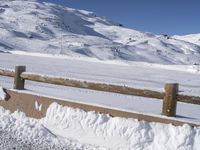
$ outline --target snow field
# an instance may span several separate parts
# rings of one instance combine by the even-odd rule
[[[164,83],[180,83],[180,89],[179,87],[180,94],[183,94],[196,96],[200,96],[200,85],[199,87],[200,78],[199,73],[192,69],[188,72],[189,66],[180,65],[175,66],[143,63],[136,63],[126,64],[118,62],[114,64],[105,62],[100,63],[99,61],[81,60],[62,58],[64,59],[39,56],[35,56],[8,54],[2,53],[0,57],[1,62],[0,67],[12,69],[17,65],[27,65],[27,72],[35,72],[39,74],[45,74],[53,76],[57,76],[91,82],[113,84],[137,88],[154,90],[163,92]],[[53,97],[65,100],[70,100],[89,103],[122,109],[130,111],[134,111],[144,113],[160,115],[162,107],[162,100],[156,100],[148,98],[124,95],[113,93],[104,92],[68,87],[35,82],[30,81],[26,81],[25,87],[27,92],[32,92],[36,94]],[[199,114],[200,112],[199,105],[191,105],[182,103],[178,103],[177,110],[177,118],[186,121],[190,121],[199,124]],[[13,84],[13,78],[0,77],[0,85],[8,89],[12,88]],[[43,107],[36,102],[35,107],[38,111]],[[191,74],[191,70],[195,71]]]
[[[109,62],[99,61],[88,59],[83,60],[81,59],[66,58],[46,57],[40,54],[39,56],[31,56],[32,54],[23,55],[0,53],[0,58],[1,62],[0,67],[8,69],[14,69],[16,65],[26,65],[28,72],[34,72],[40,74],[44,74],[63,77],[92,82],[97,82],[101,83],[114,84],[123,86],[127,86],[136,88],[153,90],[158,91],[163,91],[164,83],[180,83],[180,90],[182,94],[189,95],[200,96],[200,87],[198,83],[200,82],[199,70],[198,66],[176,65],[177,66],[169,65],[165,65],[145,63],[138,62],[132,63],[124,63],[112,61]],[[0,83],[5,87],[0,78]]]

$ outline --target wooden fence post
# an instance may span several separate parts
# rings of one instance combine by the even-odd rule
[[[26,67],[24,66],[16,66],[15,69],[14,84],[14,88],[13,86],[14,89],[23,90],[24,89],[24,85],[25,81],[23,78],[22,79],[20,75],[24,72],[26,71]]]
[[[162,115],[169,116],[174,116],[176,115],[177,99],[178,90],[179,86],[178,83],[166,83],[164,89],[165,87],[165,95],[164,97],[162,111]]]

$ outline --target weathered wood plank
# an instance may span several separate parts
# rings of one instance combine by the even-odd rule
[[[15,73],[15,71],[13,70],[0,68],[0,74],[1,76],[14,77]]]
[[[193,104],[200,105],[200,97],[196,96],[192,96],[179,94],[177,96],[177,100],[180,102]]]
[[[132,88],[132,87],[123,86],[106,84],[100,83],[95,83],[83,81],[80,81],[71,79],[67,79],[59,77],[43,75],[35,74],[26,72],[21,74],[21,77],[26,80],[30,80],[34,81],[47,83],[61,85],[88,89],[100,91],[109,92],[119,93],[121,94],[139,96],[153,98],[161,99],[164,97],[164,93],[149,90]]]

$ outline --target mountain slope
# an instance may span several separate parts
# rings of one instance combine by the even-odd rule
[[[175,35],[177,36],[172,36],[177,39],[186,41],[200,46],[200,33],[198,34],[193,34],[181,36]]]
[[[14,51],[21,51],[43,53],[61,55],[66,55],[72,57],[81,57],[96,58],[102,60],[138,61],[165,64],[194,64],[200,63],[200,46],[184,41],[168,37],[155,35],[126,28],[121,25],[97,16],[92,12],[91,12],[69,8],[50,3],[40,3],[34,0],[30,1],[19,0],[11,1],[4,0],[0,5],[0,52],[7,52],[11,53]]]

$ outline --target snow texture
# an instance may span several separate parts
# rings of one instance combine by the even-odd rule
[[[11,113],[1,107],[0,110],[0,148],[3,149],[75,149],[113,149],[126,150],[130,149],[139,150],[159,149],[166,150],[177,149],[192,150],[198,150],[200,142],[200,128],[193,128],[187,125],[175,127],[176,126],[157,123],[149,123],[132,119],[128,119],[116,117],[110,117],[109,115],[92,112],[86,112],[82,110],[68,107],[64,107],[55,103],[50,105],[47,111],[46,117],[39,120],[26,117],[24,113],[18,112]]]
[[[132,119],[127,119],[123,118],[115,117],[114,118],[104,114],[98,114],[94,112],[85,112],[79,109],[74,109],[67,107],[63,107],[54,103],[48,108],[47,115],[42,121],[46,127],[50,129],[54,134],[64,137],[77,138],[82,143],[94,144],[99,146],[103,146],[107,148],[114,149],[119,149],[123,150],[128,149],[188,149],[198,149],[200,142],[200,128],[194,128],[194,129],[187,125],[180,127],[175,127],[175,126],[156,123],[148,123],[143,121],[139,121]]]
[[[80,59],[56,57],[47,57],[42,55],[34,56],[30,56],[33,54],[20,55],[12,54],[0,53],[0,58],[1,62],[0,66],[1,68],[14,69],[16,65],[26,65],[28,72],[34,72],[38,74],[43,74],[85,81],[101,83],[113,84],[143,89],[148,89],[158,91],[162,91],[165,83],[180,83],[180,90],[182,94],[200,96],[200,84],[199,86],[200,78],[200,65],[166,65],[146,63],[137,62],[125,63],[120,62],[116,61],[98,61],[94,59],[92,60],[89,58],[84,60]],[[1,85],[7,88],[11,88],[12,84],[12,80],[9,85],[8,80],[1,77],[0,82]],[[48,86],[47,84],[40,87],[33,87],[30,89],[34,91],[38,91],[44,87]],[[56,92],[49,92],[48,95],[58,94]],[[29,82],[26,82],[26,86],[28,86]],[[60,95],[65,93],[66,92],[61,92]]]
[[[5,100],[6,98],[6,94],[3,89],[4,88],[0,87],[0,100]]]
[[[15,53],[16,51],[20,51],[36,53],[41,53],[54,55],[69,56],[75,58],[95,58],[99,60],[135,61],[139,61],[146,62],[164,64],[200,64],[200,45],[179,39],[175,37],[171,37],[166,35],[156,35],[149,33],[142,32],[131,29],[125,28],[121,24],[110,21],[102,17],[98,17],[95,13],[91,12],[64,7],[56,4],[33,1],[16,0],[12,1],[8,0],[3,0],[0,5],[0,53]]]
[[[2,107],[0,107],[0,149],[3,150],[15,150],[13,149],[20,150],[39,150],[37,149],[46,150],[79,150],[77,149],[83,150],[81,149],[87,150],[96,149],[103,150],[103,148],[98,147],[87,144],[83,144],[75,140],[68,138],[61,137],[52,133],[49,129],[42,124],[40,120],[35,119],[26,117],[24,113],[20,112],[17,112],[11,113],[7,110],[6,110]]]

